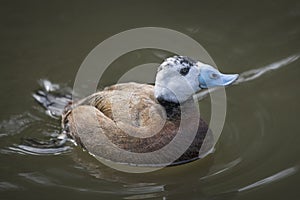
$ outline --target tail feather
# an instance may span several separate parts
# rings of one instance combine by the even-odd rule
[[[65,107],[70,104],[71,104],[72,100],[72,96],[70,95],[60,95],[60,94],[56,92],[51,90],[47,90],[47,88],[42,88],[45,90],[39,90],[35,93],[33,94],[33,98],[39,103],[46,109],[48,114],[53,117],[58,117],[62,115]],[[46,82],[49,83],[49,81]]]

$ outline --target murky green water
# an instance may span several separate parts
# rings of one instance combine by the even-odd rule
[[[255,80],[227,89],[228,106],[226,122],[220,139],[217,144],[215,153],[203,160],[142,175],[121,173],[104,166],[79,148],[71,145],[71,149],[60,155],[32,155],[15,150],[23,137],[47,138],[60,132],[59,121],[48,117],[30,95],[38,88],[37,80],[44,78],[71,87],[78,69],[86,55],[100,42],[113,35],[128,29],[149,26],[170,28],[185,33],[203,45],[223,71],[240,73],[244,71],[264,66],[300,52],[300,3],[296,1],[266,1],[258,3],[253,1],[189,2],[179,1],[175,3],[158,1],[144,2],[127,1],[121,2],[65,1],[1,1],[0,6],[0,92],[1,96],[0,107],[0,199],[52,199],[56,198],[89,199],[299,199],[300,170],[300,162],[299,90],[300,60],[296,61],[283,68],[267,74]],[[112,64],[112,71],[101,82],[101,87],[115,83],[118,79],[113,72],[124,67],[161,60],[158,50],[145,50],[130,53]],[[208,100],[202,102],[203,112],[209,115]]]

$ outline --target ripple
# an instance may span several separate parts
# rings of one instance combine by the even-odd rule
[[[2,181],[1,183],[0,181],[0,191],[13,190],[14,190],[23,189],[17,185],[13,184],[9,182]]]
[[[19,176],[25,177],[26,179],[36,183],[38,184],[50,186],[50,185],[54,185],[54,183],[48,178],[42,174],[38,172],[31,172],[27,173],[19,173]]]
[[[155,198],[160,197],[165,190],[164,187],[166,186],[162,185],[157,185],[154,183],[137,183],[139,184],[124,185],[125,188],[126,189],[121,192],[124,194],[132,194],[129,196],[124,197],[124,199],[140,199]]]
[[[156,198],[160,197],[160,195],[156,193],[152,193],[154,194],[150,194],[136,195],[129,196],[127,197],[122,198],[124,199],[145,199]],[[163,199],[165,199],[164,196]]]
[[[239,164],[242,160],[241,158],[238,158],[230,162],[223,166],[222,165],[222,169],[217,170],[206,176],[200,178],[199,180],[204,180],[215,176],[223,173],[226,171],[227,171],[233,168]]]
[[[241,192],[255,188],[260,187],[267,184],[271,183],[292,175],[296,173],[298,171],[298,167],[293,167],[286,169],[277,173],[273,175],[258,181],[246,186],[239,189],[238,188],[238,192]]]
[[[35,122],[41,120],[39,117],[35,116],[28,112],[25,112],[25,113],[17,115],[11,117],[7,120],[4,120],[0,122],[0,137],[11,135],[19,134]]]
[[[130,193],[136,193],[134,194],[141,193],[147,193],[156,192],[160,192],[164,191],[164,185],[157,185],[154,183],[138,183],[136,184],[124,185],[124,188],[126,188],[126,191]]]
[[[276,70],[285,66],[286,66],[299,59],[300,55],[300,54],[295,54],[297,55],[293,55],[278,61],[265,66],[260,68],[256,69],[249,70],[242,73],[241,74],[239,78],[235,83],[236,84],[242,83],[243,82],[247,82],[258,78],[264,74],[271,71]]]
[[[125,199],[142,199],[162,197],[164,194],[165,189],[163,188],[166,186],[153,183],[140,183],[125,185],[117,187],[111,188],[107,188],[106,185],[101,185],[104,183],[96,180],[95,184],[92,186],[87,186],[81,183],[82,177],[71,177],[72,181],[67,183],[63,182],[52,174],[52,175],[47,172],[22,172],[18,174],[18,175],[24,178],[28,181],[35,184],[42,185],[47,187],[51,186],[52,187],[63,188],[67,190],[78,191],[86,193],[107,194],[112,194],[117,195]],[[1,189],[1,181],[0,183],[0,191]]]
[[[66,146],[54,148],[38,148],[25,145],[17,145],[14,147],[8,147],[8,150],[3,150],[2,153],[18,153],[24,155],[45,155],[59,155],[64,153],[68,153],[72,148],[71,146]]]

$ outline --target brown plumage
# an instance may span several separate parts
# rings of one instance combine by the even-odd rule
[[[145,84],[131,83],[117,84],[106,88],[102,91],[91,95],[80,101],[66,108],[62,118],[62,125],[67,134],[72,137],[75,141],[92,154],[105,159],[121,163],[130,163],[130,158],[118,154],[117,149],[122,149],[134,153],[145,153],[157,151],[170,143],[179,131],[181,117],[184,121],[183,128],[187,136],[197,131],[196,136],[189,147],[172,165],[188,162],[199,158],[199,152],[206,134],[209,141],[203,151],[208,151],[212,148],[213,138],[205,121],[194,116],[195,106],[199,105],[190,100],[183,104],[190,110],[188,114],[182,114],[179,106],[175,104],[166,105],[168,104],[161,105],[154,96],[154,86]],[[151,165],[159,165],[158,160],[141,160],[132,164]],[[110,143],[114,143],[114,148]],[[196,130],[193,129],[196,124]]]
[[[33,97],[46,108],[51,115],[62,116],[62,125],[64,132],[97,158],[120,163],[143,166],[156,166],[175,165],[191,161],[203,157],[213,149],[214,138],[206,123],[199,116],[198,103],[193,100],[193,95],[202,89],[230,85],[238,78],[238,74],[223,74],[213,67],[200,61],[196,61],[184,56],[175,56],[165,59],[158,69],[154,86],[145,84],[131,83],[118,84],[108,87],[101,91],[72,104],[67,104],[71,101],[67,96],[59,97],[40,90]]]
[[[210,65],[191,59],[185,56],[172,56],[162,62],[158,69],[154,86],[145,84],[131,83],[118,84],[106,88],[102,91],[91,95],[71,105],[68,96],[59,97],[40,90],[33,97],[46,108],[51,115],[58,116],[62,115],[63,139],[68,135],[89,152],[99,159],[132,165],[147,166],[161,166],[182,164],[203,157],[213,149],[214,138],[206,123],[199,117],[198,102],[193,101],[193,95],[203,89],[230,85],[238,78],[238,74],[223,74]]]

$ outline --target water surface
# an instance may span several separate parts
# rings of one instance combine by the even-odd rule
[[[30,96],[39,87],[36,81],[46,78],[63,86],[72,86],[78,69],[86,55],[100,42],[113,35],[131,28],[150,26],[170,28],[188,35],[204,46],[222,71],[239,73],[258,68],[299,53],[300,25],[300,3],[296,1],[256,1],[188,2],[181,1],[176,3],[156,1],[147,2],[123,1],[96,2],[90,1],[48,1],[1,1],[0,12],[0,80],[1,108],[0,123],[0,199],[52,199],[56,198],[91,199],[298,199],[300,194],[299,189],[300,177],[299,168],[300,134],[299,120],[300,76],[299,59],[284,67],[266,74],[254,80],[227,89],[227,116],[222,134],[212,155],[204,159],[181,166],[169,168],[143,175],[122,173],[106,167],[74,145],[58,153],[42,155],[30,154],[19,149],[18,146],[25,137],[48,138],[60,133],[60,123],[44,113],[43,109]],[[168,53],[150,49],[127,54],[112,64],[111,69],[100,82],[101,87],[117,82],[120,74],[118,70],[144,63],[161,61],[161,55],[168,55]],[[209,98],[202,101],[200,106],[206,120],[209,120],[210,105]]]

